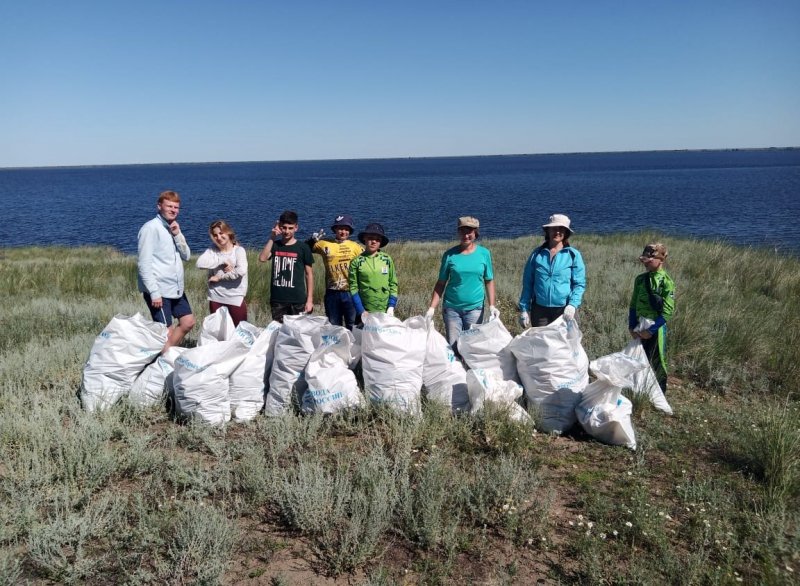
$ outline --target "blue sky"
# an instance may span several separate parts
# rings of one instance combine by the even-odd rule
[[[551,2],[523,1],[302,1],[76,1],[4,0],[0,7],[0,167],[16,166],[430,156],[664,149],[800,146],[800,1],[607,0]]]

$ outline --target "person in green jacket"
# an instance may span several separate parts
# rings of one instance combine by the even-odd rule
[[[357,313],[362,323],[368,312],[384,312],[393,317],[397,300],[398,287],[394,263],[391,257],[381,250],[389,241],[381,224],[377,223],[370,223],[358,236],[359,241],[365,246],[364,252],[351,261],[349,275],[349,287]]]
[[[666,323],[673,316],[675,308],[675,284],[664,268],[664,264],[668,255],[666,246],[660,242],[646,245],[639,259],[648,270],[635,278],[633,292],[630,304],[628,322],[631,337],[641,339],[643,347],[662,390],[666,394],[667,382],[667,360]],[[644,322],[640,318],[647,318]]]

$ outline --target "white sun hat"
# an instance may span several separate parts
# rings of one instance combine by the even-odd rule
[[[544,224],[542,227],[546,229],[550,227],[564,227],[570,234],[574,233],[570,227],[570,220],[568,216],[563,214],[554,214],[549,217],[548,223]]]

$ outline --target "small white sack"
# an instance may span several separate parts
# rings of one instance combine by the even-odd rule
[[[235,328],[232,318],[230,317],[228,308],[223,306],[219,308],[216,312],[209,314],[203,321],[197,345],[200,346],[214,342],[230,340],[234,336]]]
[[[80,392],[83,408],[90,412],[108,408],[128,393],[137,376],[159,353],[167,341],[168,332],[165,325],[146,318],[137,313],[130,317],[119,314],[115,316],[95,339],[83,371]]]
[[[654,407],[670,415],[674,414],[659,384],[655,373],[650,365],[640,339],[634,339],[623,349],[623,353],[645,363],[647,367],[639,371],[634,375],[631,388],[636,393],[643,393],[649,396],[650,400]],[[647,329],[653,325],[654,321],[647,318],[640,318],[639,323],[633,331],[641,331]]]
[[[565,432],[576,422],[575,408],[581,397],[581,393],[588,383],[588,358],[581,344],[582,335],[576,321],[560,317],[547,326],[530,328],[515,338],[509,346],[517,361],[517,368],[527,399],[539,408],[543,432]]]
[[[496,369],[470,369],[466,374],[466,381],[473,414],[480,412],[484,407],[485,403],[489,402],[507,410],[510,419],[527,423],[531,421],[529,414],[515,401],[523,395],[523,388],[516,381],[504,380]]]
[[[360,356],[360,350],[352,333],[342,326],[325,325],[320,332],[321,343],[313,352],[306,367],[305,378],[308,387],[303,395],[302,410],[306,413],[334,413],[348,408],[364,406],[365,400],[359,389],[356,377],[348,365],[357,363]]]
[[[457,350],[470,369],[492,369],[500,372],[503,380],[518,380],[515,361],[508,347],[513,338],[500,319],[494,319],[482,324],[474,324],[467,330],[462,331],[457,342]]]
[[[293,391],[301,398],[307,386],[302,375],[310,357],[320,340],[319,332],[323,326],[329,323],[325,316],[298,315],[296,316],[285,316],[275,340],[275,349],[271,372],[269,378],[269,388],[265,402],[264,413],[269,416],[278,416],[288,412],[291,407]]]
[[[204,422],[212,424],[223,424],[231,419],[231,409],[229,393],[229,376],[243,361],[249,349],[241,338],[235,336],[231,341],[213,342],[187,350],[176,361],[173,376],[175,403],[177,413],[186,416],[196,417]]]
[[[135,380],[129,394],[131,403],[141,407],[150,407],[158,404],[163,399],[167,378],[173,373],[175,361],[187,348],[173,346],[169,348],[152,363],[145,368]]]
[[[631,386],[634,375],[645,367],[640,361],[630,357],[620,351],[597,359],[590,364],[590,369],[598,379],[584,389],[582,399],[576,408],[576,416],[585,431],[600,441],[613,445],[623,445],[632,449],[636,448],[635,432],[631,422],[632,403],[621,394],[622,388]]]
[[[466,372],[460,361],[456,358],[452,349],[444,337],[430,324],[428,332],[427,347],[423,368],[423,384],[429,399],[441,404],[455,412],[469,411],[470,403],[466,380]]]
[[[397,410],[416,415],[421,415],[421,394],[423,364],[425,358],[427,338],[427,325],[424,316],[415,316],[403,321],[383,313],[374,312],[368,315],[362,331],[362,368],[365,390],[373,404],[386,404]]]
[[[243,361],[230,376],[229,392],[232,414],[235,420],[239,422],[253,420],[264,406],[266,363],[266,355],[272,340],[273,333],[242,320],[237,327],[235,333],[249,348],[248,352]]]

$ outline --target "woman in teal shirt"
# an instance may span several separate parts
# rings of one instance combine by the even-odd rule
[[[458,219],[458,232],[461,244],[447,250],[442,257],[439,275],[426,316],[432,318],[436,308],[443,297],[443,316],[447,341],[454,349],[461,331],[483,321],[484,303],[488,296],[491,319],[499,317],[499,311],[495,306],[495,291],[491,253],[485,248],[475,243],[479,236],[479,220],[473,217],[465,216]]]

